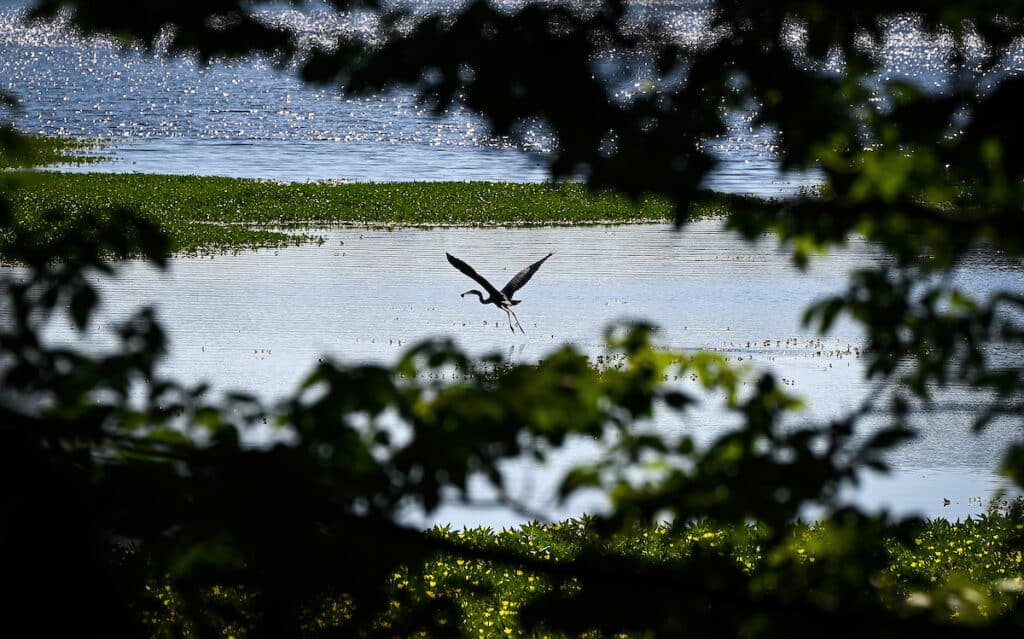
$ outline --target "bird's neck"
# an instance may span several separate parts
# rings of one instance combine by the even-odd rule
[[[473,294],[477,295],[481,304],[486,303],[485,298],[481,291],[477,290],[470,290],[462,294],[462,296]]]

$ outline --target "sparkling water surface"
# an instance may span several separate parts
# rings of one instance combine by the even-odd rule
[[[210,381],[216,390],[244,389],[270,400],[288,395],[322,354],[348,361],[392,361],[409,345],[429,336],[452,335],[471,353],[499,352],[518,361],[534,361],[566,341],[593,355],[601,353],[605,326],[624,319],[645,319],[661,326],[664,346],[685,351],[709,347],[758,368],[771,370],[809,404],[806,419],[829,418],[850,409],[872,392],[857,352],[864,338],[855,326],[841,323],[826,337],[800,327],[799,315],[811,301],[840,290],[850,269],[883,258],[857,239],[805,273],[793,269],[787,253],[770,241],[747,245],[706,221],[676,233],[663,226],[514,229],[326,229],[324,244],[195,259],[177,258],[163,275],[136,261],[118,266],[119,278],[103,283],[104,304],[85,345],[102,349],[104,329],[142,304],[155,305],[173,343],[164,371],[187,382]],[[119,49],[103,39],[82,40],[51,26],[24,27],[18,19],[25,2],[0,2],[0,87],[19,96],[25,108],[14,118],[24,131],[112,140],[101,163],[62,167],[66,170],[218,175],[292,181],[494,180],[532,182],[544,181],[553,143],[541,123],[524,123],[520,139],[493,137],[480,117],[460,109],[436,117],[404,90],[357,98],[302,85],[288,72],[257,58],[205,67],[193,61]],[[983,401],[964,387],[945,390],[936,408],[918,415],[919,438],[894,456],[892,477],[869,476],[849,497],[871,507],[956,517],[978,512],[999,482],[995,474],[1000,450],[1020,433],[1001,423],[974,437],[966,426]],[[816,181],[816,175],[779,172],[773,132],[752,127],[749,114],[735,113],[727,135],[707,143],[722,161],[707,185],[728,191],[781,196]],[[941,90],[948,67],[949,40],[923,37],[908,19],[893,24],[877,53],[885,63],[881,79],[899,77]],[[500,311],[457,296],[472,284],[443,260],[448,250],[499,282],[549,251],[556,252],[522,294],[518,311],[527,335],[511,335]],[[558,506],[549,497],[557,470],[594,452],[591,442],[577,442],[544,469],[520,461],[509,466],[527,502],[560,517],[602,507],[599,497]],[[957,270],[957,279],[975,293],[1000,287],[1024,292],[1020,265],[981,251]],[[688,432],[705,441],[735,424],[721,409],[711,406],[684,418],[659,414],[654,426],[666,433]],[[706,3],[679,1],[664,27],[675,38],[694,42],[706,37]],[[373,28],[348,15],[328,22],[316,14],[284,10],[270,18],[288,21],[310,38],[325,37],[339,30]],[[427,520],[505,526],[522,520],[511,512],[468,509],[451,502]],[[663,2],[633,2],[634,18],[666,14]],[[1014,48],[994,73],[1024,70],[1020,48]],[[65,327],[52,330],[54,340],[79,339]],[[648,79],[636,69],[637,84],[622,85],[622,98]],[[1018,362],[1021,352],[1001,354]]]
[[[66,166],[62,170],[216,175],[294,181],[321,180],[382,181],[429,180],[484,180],[526,182],[545,181],[553,143],[542,123],[523,123],[520,139],[492,136],[484,120],[458,107],[439,116],[418,103],[407,89],[366,97],[339,96],[333,89],[303,86],[289,70],[280,70],[264,59],[234,61],[207,67],[187,58],[170,58],[119,48],[102,39],[83,40],[52,26],[25,27],[19,22],[21,1],[0,10],[0,85],[20,97],[25,110],[15,118],[21,129],[43,133],[112,140],[99,154],[110,159],[100,163]],[[750,128],[748,115],[734,114],[728,135],[708,143],[723,163],[707,184],[721,190],[779,196],[816,181],[814,174],[782,174],[774,161],[774,140],[770,132]],[[333,20],[317,20],[295,10],[277,16],[299,30],[323,36],[338,30],[366,28]],[[668,29],[679,39],[699,39],[704,20],[699,1],[678,16]],[[626,82],[617,93],[626,96],[644,81],[642,69],[635,69],[637,83]],[[650,3],[637,3],[638,11],[651,13]]]

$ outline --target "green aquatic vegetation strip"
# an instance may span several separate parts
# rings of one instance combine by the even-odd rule
[[[594,551],[665,566],[686,566],[687,559],[697,554],[722,557],[750,576],[754,588],[759,578],[781,566],[791,578],[824,563],[843,564],[843,531],[824,524],[795,524],[779,544],[767,549],[768,530],[760,525],[721,527],[703,520],[676,530],[662,525],[636,529],[608,537],[600,535],[590,519],[573,519],[549,525],[530,524],[511,530],[435,528],[430,534],[456,547],[515,554],[537,564],[567,562]],[[1024,588],[1024,518],[995,513],[961,522],[930,520],[910,540],[884,539],[878,541],[890,563],[873,581],[880,597],[896,606],[929,607],[951,621],[977,622],[992,618],[1021,601]],[[565,635],[526,632],[518,620],[521,609],[554,587],[549,577],[529,568],[463,555],[441,555],[420,566],[403,567],[390,575],[387,610],[376,622],[382,631],[400,630],[403,615],[413,609],[439,611],[433,622],[459,628],[464,636],[491,639],[518,637],[553,638]],[[326,598],[307,612],[307,631],[343,628],[353,617],[352,599],[341,592]],[[157,614],[146,617],[156,628],[165,628],[181,620],[173,587],[156,583],[151,589]],[[210,607],[228,607],[258,615],[255,599],[237,588],[216,586],[206,593]],[[246,636],[246,628],[235,623],[224,626],[222,636]],[[425,630],[407,636],[429,636]]]
[[[32,172],[24,171],[8,176],[19,184],[11,195],[16,216],[27,228],[47,210],[61,210],[74,217],[122,206],[140,211],[168,232],[174,252],[190,253],[262,246],[277,247],[318,239],[313,227],[341,224],[379,226],[508,225],[622,223],[665,221],[672,218],[673,210],[665,200],[647,199],[638,202],[614,193],[593,193],[578,183],[534,184],[476,182],[336,183],[280,183],[248,179],[169,175]],[[690,208],[694,218],[722,215],[737,197],[707,192]],[[227,232],[224,226],[239,227]]]
[[[103,148],[106,144],[103,140],[90,139],[63,138],[21,133],[9,127],[0,130],[0,169],[10,169],[34,167],[58,164],[82,164],[99,161],[105,158],[99,155],[83,155],[83,152],[92,151]]]

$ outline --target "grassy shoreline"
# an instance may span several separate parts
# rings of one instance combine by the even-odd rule
[[[390,227],[501,226],[616,224],[663,222],[672,219],[672,205],[663,199],[649,198],[637,202],[613,193],[593,193],[580,183],[536,184],[481,182],[314,183],[281,183],[251,179],[145,174],[65,173],[46,171],[8,171],[5,176],[16,188],[10,190],[14,212],[21,226],[45,232],[36,222],[47,210],[61,210],[73,217],[107,214],[117,206],[135,209],[159,224],[170,236],[172,252],[186,254],[293,245],[319,239],[310,229],[341,225]],[[721,216],[738,197],[705,191],[690,209],[694,219]]]

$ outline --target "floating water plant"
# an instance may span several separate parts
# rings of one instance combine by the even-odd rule
[[[160,225],[169,234],[173,252],[190,253],[291,245],[322,239],[312,228],[344,224],[372,226],[458,226],[626,223],[665,221],[672,217],[673,210],[666,201],[652,198],[639,201],[608,193],[593,193],[580,184],[520,184],[483,182],[405,183],[282,183],[234,178],[133,174],[70,173],[22,171],[8,175],[19,187],[10,194],[17,217],[28,227],[48,210],[61,210],[73,217],[118,206],[136,209]],[[707,192],[692,207],[693,218],[724,214],[737,197]]]

